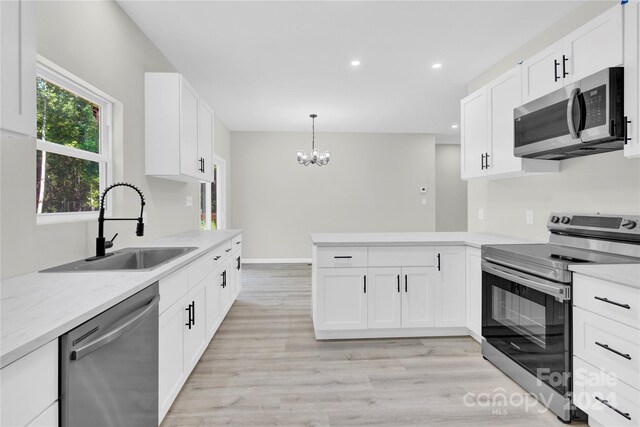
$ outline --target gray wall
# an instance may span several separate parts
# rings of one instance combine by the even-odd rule
[[[467,183],[460,178],[460,144],[437,144],[435,148],[436,162],[435,166],[436,176],[436,231],[467,231]]]
[[[547,240],[546,219],[551,211],[561,211],[591,213],[615,213],[640,214],[640,159],[624,159],[622,151],[561,161],[559,174],[488,181],[468,181],[468,231],[482,231],[506,234],[539,240]],[[618,2],[601,2],[593,1],[585,5],[552,26],[469,83],[469,94],[509,69],[518,62],[541,50]],[[526,209],[534,210],[534,221],[532,225],[526,224]],[[484,220],[478,220],[478,209],[484,209]]]
[[[198,224],[198,185],[145,177],[144,169],[144,71],[174,71],[174,67],[135,25],[115,2],[38,2],[37,7],[38,53],[120,101],[121,105],[115,113],[114,164],[115,180],[124,180],[139,185],[147,199],[147,224],[144,238],[135,238],[135,226],[131,223],[106,223],[106,233],[110,236],[119,231],[116,248],[142,244],[146,241],[165,235],[196,228]],[[97,233],[97,221],[44,225],[36,225],[35,204],[35,141],[2,139],[1,221],[1,276],[5,278],[85,257],[93,252]],[[114,215],[135,214],[139,202],[118,188],[114,193]],[[216,136],[221,138],[222,156],[229,155],[229,135],[220,121],[216,121]],[[193,196],[194,207],[186,207],[185,196]]]
[[[231,207],[231,227],[244,229],[243,256],[247,259],[290,259],[311,258],[310,232],[435,231],[435,144],[433,135],[415,134],[387,134],[321,133],[316,135],[316,146],[332,153],[331,163],[324,167],[298,165],[295,155],[298,148],[310,150],[311,133],[232,132],[232,156],[234,164],[231,175],[232,200]],[[427,205],[422,205],[419,189],[422,185],[428,187]]]

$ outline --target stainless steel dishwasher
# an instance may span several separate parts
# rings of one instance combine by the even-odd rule
[[[60,418],[62,426],[96,426],[158,427],[158,314],[159,290],[157,282],[62,336],[60,343],[60,391],[61,403]]]

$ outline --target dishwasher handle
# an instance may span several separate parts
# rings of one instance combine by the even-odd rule
[[[100,337],[79,348],[76,350],[71,351],[70,358],[72,360],[78,360],[105,345],[117,339],[128,331],[135,327],[139,321],[150,314],[152,310],[159,302],[160,296],[156,295],[150,303],[140,309],[132,315],[132,318],[120,326],[106,333]]]

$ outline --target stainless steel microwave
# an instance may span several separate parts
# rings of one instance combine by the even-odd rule
[[[606,69],[514,109],[514,153],[516,157],[533,158],[547,160],[558,160],[622,149],[627,139],[627,120],[623,112],[624,73],[622,66]]]

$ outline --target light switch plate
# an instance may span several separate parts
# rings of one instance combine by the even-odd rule
[[[422,205],[426,205],[425,206],[427,205],[427,200],[426,198],[422,198]]]
[[[479,208],[478,211],[478,219],[480,220],[484,220],[484,210],[483,208]]]
[[[193,205],[193,197],[191,196],[186,196],[186,207],[192,207]]]
[[[526,211],[526,223],[529,224],[533,224],[534,222],[534,214],[533,210],[529,210],[531,209],[527,210]]]

